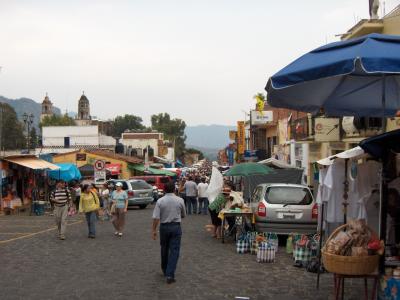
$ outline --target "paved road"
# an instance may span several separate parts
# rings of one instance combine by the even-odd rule
[[[322,278],[322,288],[318,293],[315,289],[315,275],[293,267],[290,257],[281,248],[275,264],[258,264],[250,254],[237,255],[233,243],[223,244],[209,237],[203,227],[210,222],[207,216],[189,216],[183,223],[182,253],[178,267],[175,284],[166,285],[159,266],[159,242],[151,241],[151,217],[152,207],[145,210],[130,210],[127,217],[126,233],[122,239],[113,236],[113,230],[109,222],[99,222],[97,238],[93,240],[87,238],[86,224],[76,219],[72,220],[67,233],[67,241],[56,240],[51,217],[29,217],[7,216],[0,217],[0,299],[7,299],[233,299],[237,296],[247,296],[252,299],[332,299],[332,275],[326,273]],[[359,299],[363,292],[358,283],[346,282],[348,299]]]

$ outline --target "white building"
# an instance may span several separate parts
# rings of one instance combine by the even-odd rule
[[[150,154],[151,152],[156,156],[165,156],[168,152],[167,146],[164,146],[164,137],[163,133],[154,132],[146,133],[137,133],[127,132],[122,134],[122,137],[120,141],[124,146],[127,155],[135,155],[140,157],[143,156],[146,149],[149,148]]]
[[[99,133],[98,126],[47,126],[42,128],[42,140],[43,148],[51,148],[55,149],[60,148],[75,148],[80,149],[84,148],[91,149],[89,148],[102,149],[110,149],[114,150],[116,145],[116,140],[112,137],[103,135]]]

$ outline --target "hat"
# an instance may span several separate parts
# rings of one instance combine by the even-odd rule
[[[225,188],[224,187],[222,193],[225,194],[230,194],[231,193],[231,189],[228,187]]]
[[[120,187],[124,186],[123,185],[121,182],[117,182],[115,185],[115,186]]]

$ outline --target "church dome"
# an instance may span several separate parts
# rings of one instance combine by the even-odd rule
[[[82,94],[82,95],[79,100],[80,104],[82,102],[87,102],[88,104],[89,101],[85,94]]]

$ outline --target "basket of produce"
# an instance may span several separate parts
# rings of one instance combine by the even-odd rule
[[[347,275],[365,275],[370,274],[377,270],[379,262],[379,256],[383,254],[384,248],[384,243],[378,239],[378,237],[376,233],[366,225],[364,220],[352,220],[348,223],[338,227],[331,235],[326,242],[322,250],[322,257],[325,269],[332,273]]]

